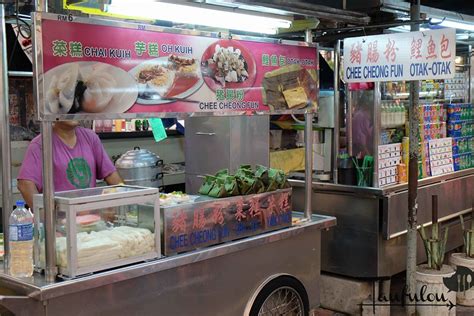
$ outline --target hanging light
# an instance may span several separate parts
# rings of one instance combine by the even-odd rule
[[[168,3],[149,0],[137,0],[133,1],[127,0],[112,0],[110,5],[106,5],[105,10],[111,14],[124,15],[132,17],[166,21],[187,24],[206,26],[225,29],[238,30],[249,32],[267,34],[276,34],[279,28],[289,28],[291,25],[291,19],[279,18],[239,12],[212,9],[206,7]]]
[[[461,22],[444,19],[434,18],[432,18],[431,21],[432,23],[445,27],[459,29],[461,30],[474,31],[474,23]]]

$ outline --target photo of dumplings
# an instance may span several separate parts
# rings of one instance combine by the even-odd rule
[[[128,73],[121,69],[104,63],[96,62],[74,62],[60,65],[46,72],[44,76],[45,100],[45,114],[65,114],[88,113],[122,113],[127,111],[136,101],[138,94],[137,82]]]

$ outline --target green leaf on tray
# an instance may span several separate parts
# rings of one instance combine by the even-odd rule
[[[229,176],[229,170],[227,169],[222,169],[218,171],[215,176],[217,178],[226,178],[224,177]]]
[[[215,181],[215,182],[211,190],[208,194],[210,197],[219,198],[226,197],[227,195],[224,182],[225,181],[220,178],[216,178]]]
[[[215,176],[207,175],[199,191],[200,194],[207,195],[213,197],[221,197],[241,195],[256,194],[273,191],[284,188],[288,188],[289,186],[285,173],[281,170],[266,167],[261,165],[257,165],[255,172],[250,165],[241,165],[235,173],[235,176],[231,176],[228,169],[223,169],[218,171]]]
[[[215,177],[210,175],[206,175],[204,181],[199,190],[199,194],[204,195],[208,195],[212,188],[213,188],[215,181],[216,178]]]
[[[236,178],[233,176],[229,176],[225,178],[224,184],[226,192],[228,196],[236,196],[240,194],[238,184]]]

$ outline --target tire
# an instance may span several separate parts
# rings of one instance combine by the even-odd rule
[[[260,291],[255,300],[250,311],[250,316],[274,315],[297,316],[309,316],[309,300],[304,286],[295,278],[287,276],[282,276],[271,281]],[[271,306],[276,308],[277,312],[270,313],[267,309]],[[282,303],[275,306],[275,302]],[[280,297],[282,293],[284,297]]]

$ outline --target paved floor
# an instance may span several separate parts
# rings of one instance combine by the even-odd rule
[[[313,311],[312,316],[343,316],[347,314],[340,313],[320,308]],[[474,315],[474,307],[469,307],[457,306],[456,309],[456,316],[470,316]],[[406,314],[404,309],[400,307],[393,307],[392,306],[390,315],[393,316],[405,316]]]
[[[400,273],[402,274],[397,275],[392,278],[391,287],[392,292],[400,293],[401,287],[403,287],[405,283],[405,273]],[[456,316],[474,316],[474,307],[456,306]],[[332,311],[320,308],[313,311],[312,316],[341,316],[346,314],[339,313]],[[406,315],[404,307],[396,306],[392,306],[390,312],[390,316],[404,316]]]
[[[324,309],[320,308],[318,309],[317,309],[312,312],[311,316],[343,316],[346,314],[339,313]]]
[[[474,307],[470,307],[456,306],[456,316],[470,316],[474,315]],[[399,307],[395,308],[392,308],[391,311],[391,316],[402,316],[406,315],[404,309],[402,308],[397,308]]]

